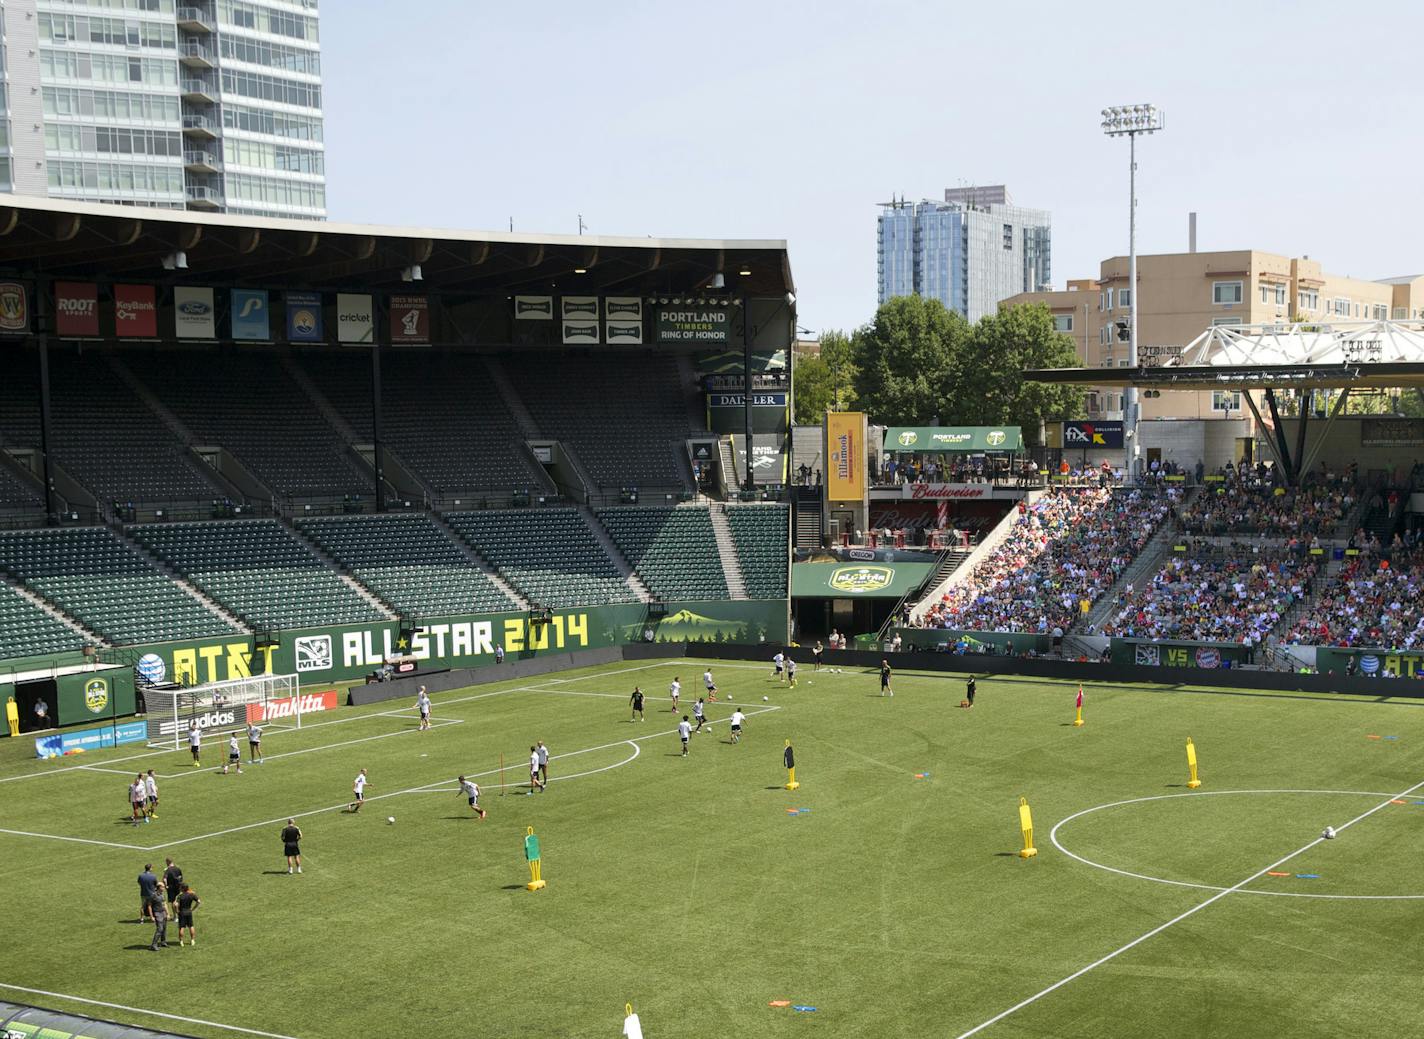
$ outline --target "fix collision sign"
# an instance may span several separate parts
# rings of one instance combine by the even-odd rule
[[[115,284],[114,289],[116,335],[121,338],[156,338],[158,334],[156,295],[155,288],[150,285],[131,285]]]

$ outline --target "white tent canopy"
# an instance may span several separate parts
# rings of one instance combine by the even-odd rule
[[[1212,367],[1331,364],[1424,363],[1424,320],[1372,320],[1229,326],[1213,326],[1186,346],[1178,358],[1168,361],[1163,367],[1207,366]]]

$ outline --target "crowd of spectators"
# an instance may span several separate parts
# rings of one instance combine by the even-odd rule
[[[1385,559],[1367,550],[1349,560],[1294,625],[1283,641],[1302,644],[1405,649],[1424,648],[1424,550],[1412,532],[1398,540]]]
[[[1291,606],[1307,594],[1318,565],[1317,557],[1290,550],[1262,549],[1234,545],[1222,553],[1173,557],[1142,589],[1127,585],[1100,633],[1120,637],[1238,643],[1249,647],[1261,644]]]
[[[1239,469],[1229,464],[1215,475],[1222,479],[1207,481],[1196,499],[1178,512],[1183,531],[1206,536],[1253,534],[1276,537],[1329,537],[1360,500],[1360,489],[1354,469],[1332,474],[1322,470],[1310,472],[1298,488],[1288,488],[1279,481],[1274,467],[1242,465]]]
[[[1118,578],[1159,526],[1181,494],[1176,489],[1119,491],[1098,487],[1081,489],[1055,489],[1030,506],[1019,505],[1020,517],[992,555],[976,566],[966,580],[949,591],[924,614],[924,627],[1062,635]]]
[[[1029,458],[1016,463],[1006,455],[972,454],[921,455],[901,454],[887,454],[883,457],[877,484],[884,486],[920,483],[978,483],[1014,481],[1021,485],[1031,485],[1040,482],[1038,465]]]

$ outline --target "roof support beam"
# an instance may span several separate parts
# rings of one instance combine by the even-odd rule
[[[1308,453],[1301,461],[1300,474],[1303,477],[1308,474],[1322,450],[1330,432],[1337,419],[1343,412],[1351,391],[1349,387],[1343,387],[1327,419],[1326,424]]]
[[[1288,485],[1294,485],[1290,451],[1285,432],[1279,413],[1273,388],[1267,387],[1265,391],[1265,399],[1268,406],[1272,421],[1272,425],[1278,444],[1279,453],[1278,458],[1285,478]]]
[[[1266,425],[1254,400],[1250,389],[1243,388],[1241,392],[1246,403],[1256,423],[1258,429],[1263,429]],[[1281,472],[1285,472],[1285,464],[1274,440],[1270,437],[1265,437],[1265,443],[1277,467]]]

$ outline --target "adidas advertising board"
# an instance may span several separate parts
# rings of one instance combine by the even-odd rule
[[[339,293],[337,297],[337,310],[338,342],[350,344],[374,344],[374,329],[372,299],[371,295]]]
[[[174,291],[174,313],[175,335],[178,339],[212,339],[216,337],[214,291],[210,288],[176,287]]]
[[[235,711],[228,709],[217,709],[195,717],[163,720],[150,719],[150,735],[171,736],[180,732],[187,733],[194,722],[201,731],[232,725],[237,721]]]

